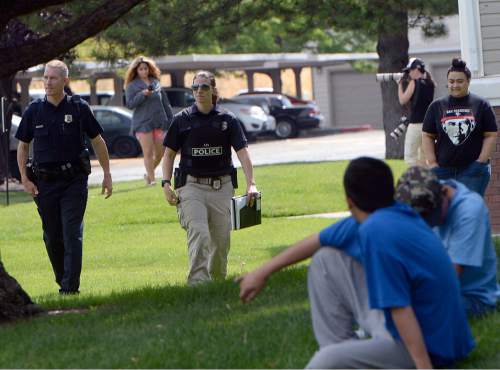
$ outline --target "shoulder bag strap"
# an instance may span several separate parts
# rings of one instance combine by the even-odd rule
[[[85,143],[85,139],[83,130],[82,125],[82,117],[80,103],[81,105],[81,97],[78,95],[67,96],[67,97],[69,101],[75,108],[77,113],[78,119],[79,132],[80,136],[80,141],[82,149],[86,149]]]

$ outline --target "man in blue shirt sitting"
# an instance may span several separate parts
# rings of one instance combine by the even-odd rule
[[[451,262],[439,239],[417,213],[406,205],[394,202],[394,184],[391,170],[383,161],[364,157],[353,160],[346,169],[344,180],[347,204],[353,215],[297,243],[273,258],[264,265],[240,278],[240,299],[246,303],[258,294],[271,274],[284,267],[313,256],[308,277],[308,284],[314,333],[320,347],[308,364],[308,368],[429,368],[433,366],[452,366],[455,361],[468,355],[474,345],[461,300],[458,282]],[[353,329],[353,320],[370,334],[370,339],[358,340]],[[384,322],[380,315],[383,311],[386,331],[379,324]]]
[[[469,189],[461,183],[454,180],[440,182],[435,174],[426,168],[416,166],[410,168],[402,175],[397,184],[396,199],[413,207],[427,222],[431,226],[436,226],[435,231],[441,239],[453,263],[460,282],[461,292],[468,317],[480,316],[495,309],[499,292],[497,281],[497,259],[491,235],[489,212],[482,197]]]

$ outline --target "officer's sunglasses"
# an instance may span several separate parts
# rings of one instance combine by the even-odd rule
[[[203,91],[209,91],[211,87],[209,84],[193,84],[191,87],[193,91],[198,91],[196,90],[201,89]]]

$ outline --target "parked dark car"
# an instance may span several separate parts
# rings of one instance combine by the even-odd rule
[[[297,106],[292,104],[286,96],[279,94],[248,94],[235,96],[232,99],[248,104],[259,104],[264,110],[269,112],[276,120],[276,128],[275,133],[277,137],[283,139],[296,137],[300,130],[310,129],[318,127],[324,118],[317,109],[309,106]]]
[[[221,107],[235,114],[236,117],[240,123],[246,137],[250,141],[254,141],[258,135],[270,132],[274,132],[275,128],[275,119],[271,116],[263,111],[258,105],[253,104],[249,105],[239,101],[235,101],[228,99],[220,98],[217,103]],[[195,103],[195,99],[192,90],[184,87],[162,87],[169,100],[171,106],[174,114],[189,106]]]
[[[186,88],[182,87],[163,87],[162,89],[166,94],[174,114],[191,105],[195,103],[195,100],[191,89]]]
[[[113,92],[97,92],[97,105],[108,105],[110,101],[113,96]],[[90,104],[90,93],[78,93],[79,96],[88,103]]]
[[[97,105],[108,105],[114,94],[113,92],[107,91],[100,91],[96,93],[97,101]],[[30,90],[30,101],[37,99],[43,99],[45,96],[45,90]],[[88,103],[90,104],[90,93],[74,93],[79,96]]]
[[[288,94],[280,93],[282,95],[288,98],[293,105],[307,105],[315,108],[319,111],[318,105],[314,102],[315,101],[302,99]],[[238,95],[247,95],[268,94],[279,94],[274,92],[273,93],[272,89],[265,89],[265,88],[262,90],[255,90],[251,92],[244,90],[238,93]]]
[[[106,106],[92,106],[95,117],[102,126],[104,131],[102,135],[111,154],[121,158],[130,157],[137,157],[142,153],[139,142],[133,134],[132,125],[132,112],[126,108]],[[17,151],[18,141],[15,136],[22,117],[13,114],[11,122],[9,148],[9,167],[11,176],[20,180],[20,175],[17,163]],[[87,146],[92,153],[92,147],[88,141]]]
[[[126,108],[111,106],[91,106],[92,109],[97,120],[101,125],[104,131],[102,135],[108,147],[109,153],[120,158],[131,157],[138,157],[141,153],[140,145],[137,139],[134,135],[132,127],[132,112]]]

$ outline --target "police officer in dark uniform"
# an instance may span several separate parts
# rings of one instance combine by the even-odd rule
[[[215,104],[217,97],[215,78],[211,72],[201,71],[195,75],[192,87],[195,98],[195,104],[174,116],[173,122],[166,135],[164,142],[166,148],[163,160],[163,179],[162,184],[167,202],[171,205],[177,205],[180,225],[187,230],[189,261],[188,284],[195,284],[216,279],[224,279],[227,272],[227,256],[229,251],[231,226],[230,211],[231,201],[236,185],[236,171],[231,160],[231,146],[235,150],[244,171],[247,185],[246,192],[251,203],[258,192],[253,177],[253,168],[247,148],[247,141],[238,122],[233,114],[221,109]],[[180,164],[175,177],[175,186],[177,193],[173,190],[171,182],[175,156],[179,150],[181,154]]]
[[[84,141],[85,134],[89,137],[104,174],[102,192],[108,198],[112,193],[112,181],[109,166],[109,157],[105,142],[101,137],[102,129],[94,117],[87,103],[75,96],[71,97],[64,93],[64,86],[69,83],[67,66],[62,61],[54,60],[46,64],[44,74],[45,98],[34,101],[24,113],[16,135],[19,142],[17,157],[22,183],[26,191],[34,197],[42,221],[43,237],[61,294],[74,294],[79,292],[82,255],[83,219],[87,201],[88,191],[87,182],[90,171],[90,162]],[[29,152],[29,144],[33,139],[33,166],[26,166]]]

